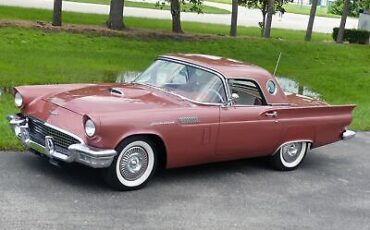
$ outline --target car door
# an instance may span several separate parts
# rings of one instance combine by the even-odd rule
[[[245,80],[229,80],[230,91],[234,97],[232,105],[222,107],[220,111],[220,120],[219,133],[217,141],[216,155],[226,159],[234,159],[266,155],[273,153],[277,149],[282,129],[278,120],[278,114],[274,106],[267,105],[262,93],[257,83],[253,81]]]

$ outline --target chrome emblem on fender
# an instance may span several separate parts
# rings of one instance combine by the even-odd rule
[[[189,116],[187,117],[181,117],[179,118],[179,122],[182,124],[196,124],[200,122],[198,117],[194,116]]]
[[[46,152],[50,155],[55,151],[55,145],[54,147],[53,137],[49,136],[46,136],[45,139],[45,148]]]

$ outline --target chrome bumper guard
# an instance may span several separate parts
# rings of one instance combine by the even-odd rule
[[[347,140],[353,138],[356,134],[357,133],[351,130],[345,130],[342,134],[342,140]]]
[[[68,155],[55,151],[54,149],[47,146],[40,145],[40,144],[32,140],[29,134],[28,119],[22,117],[18,115],[9,115],[7,118],[9,123],[17,138],[19,138],[25,147],[29,149],[32,149],[52,159],[56,159],[65,162],[70,163],[75,162],[79,163],[95,168],[105,168],[110,166],[116,154],[117,154],[115,150],[111,149],[100,149],[89,146],[83,143],[73,144],[68,147]]]

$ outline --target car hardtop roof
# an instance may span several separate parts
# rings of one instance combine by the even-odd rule
[[[201,66],[218,72],[222,74],[225,78],[230,79],[236,78],[241,79],[252,79],[264,82],[268,80],[273,78],[271,74],[266,70],[258,66],[248,63],[232,59],[215,56],[210,55],[198,54],[167,54],[159,56],[159,58],[167,58],[186,62]]]

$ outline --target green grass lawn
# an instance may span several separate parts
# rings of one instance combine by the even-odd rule
[[[348,45],[340,45],[320,43],[309,43],[297,41],[288,41],[257,39],[227,39],[208,41],[184,41],[148,39],[139,39],[116,37],[108,37],[89,34],[73,34],[62,32],[46,32],[32,29],[0,28],[0,86],[11,86],[29,84],[65,83],[74,82],[109,82],[114,81],[118,73],[129,70],[141,71],[150,64],[157,55],[172,52],[213,54],[248,61],[264,67],[272,71],[279,52],[283,54],[278,74],[292,78],[320,93],[325,100],[333,104],[354,103],[358,104],[351,127],[358,130],[370,130],[370,102],[368,98],[368,91],[370,84],[370,68],[368,61],[370,57],[370,46]],[[0,149],[19,148],[10,133],[5,116],[15,110],[10,97],[1,95],[0,124]]]
[[[303,5],[303,6],[292,3],[290,4],[288,4],[284,5],[284,7],[288,13],[301,14],[305,15],[309,15],[310,14],[311,6],[309,6]],[[316,10],[316,16],[327,17],[339,18],[341,16],[328,13],[327,8],[328,7],[322,7],[318,6]]]
[[[232,2],[232,0],[206,0],[210,2],[222,3],[227,4],[231,4]]]
[[[62,32],[48,32],[32,29],[8,28],[0,28],[0,86],[12,87],[16,85],[82,82],[107,82],[114,81],[118,73],[125,71],[141,71],[147,67],[157,55],[170,52],[199,53],[218,55],[246,61],[262,66],[272,71],[274,67],[279,52],[284,53],[277,74],[289,77],[301,83],[310,87],[321,94],[323,99],[333,104],[354,103],[359,104],[354,114],[354,120],[351,127],[357,130],[370,130],[370,101],[368,97],[368,90],[370,86],[370,46],[352,45],[340,45],[318,41],[326,37],[330,39],[329,35],[323,34],[315,34],[319,39],[315,42],[308,43],[302,41],[304,33],[285,30],[273,30],[273,36],[284,36],[285,40],[276,39],[244,38],[235,39],[227,37],[223,39],[207,41],[202,40],[192,41],[161,39],[112,37],[95,34],[74,34]],[[0,99],[0,149],[21,148],[12,136],[5,119],[6,115],[16,110],[9,95],[2,95]],[[49,11],[42,10],[0,7],[0,19],[9,18],[16,19],[43,20],[48,21],[51,15]],[[131,26],[146,28],[159,28],[166,31],[170,29],[170,21],[164,20],[146,20],[135,18],[126,18],[126,24]],[[104,24],[105,16],[64,13],[64,19],[70,23],[99,24]],[[228,27],[194,23],[184,23],[184,27],[187,31],[219,34],[227,32]],[[259,36],[258,31],[253,28],[241,28],[240,32],[246,35]]]
[[[34,9],[0,6],[0,19],[13,19],[50,21],[52,17],[52,13],[50,10]],[[124,20],[126,26],[130,27],[170,31],[172,26],[171,20],[147,19],[143,18],[127,17]],[[63,12],[63,23],[75,24],[96,25],[105,26],[105,22],[108,16],[95,14],[85,14],[69,12]],[[223,25],[189,22],[183,22],[182,25],[185,32],[208,34],[227,35],[229,34],[229,26]],[[305,31],[298,31],[273,28],[271,34],[272,38],[277,38],[293,40],[303,40],[305,35]],[[256,37],[260,37],[260,29],[257,27],[248,27],[238,26],[238,35]],[[326,40],[331,41],[332,39],[330,34],[322,33],[313,33],[313,41],[322,41]]]
[[[7,123],[6,116],[10,113],[18,112],[14,105],[12,98],[12,96],[8,94],[5,94],[0,96],[0,150],[5,149],[14,149],[18,150],[22,149],[21,145],[20,145],[18,140],[14,137],[14,134],[10,131],[10,127]]]
[[[152,9],[156,9],[160,10],[162,8],[157,7],[156,4],[148,2],[147,2],[126,1],[124,2],[125,6],[130,7],[147,8]],[[203,13],[214,14],[228,14],[231,12],[230,11],[223,9],[222,9],[215,7],[207,6],[203,5],[202,8]],[[81,2],[86,3],[103,4],[108,5],[110,4],[110,0],[68,0],[66,1]],[[190,4],[183,4],[181,5],[182,11],[190,11]],[[162,10],[170,10],[170,7],[168,3],[167,3],[163,6]]]
[[[288,3],[283,6],[286,10],[287,13],[292,13],[297,14],[308,15],[310,14],[311,6],[306,5],[302,5],[294,3]],[[316,16],[327,17],[338,18],[341,16],[337,15],[331,14],[327,12],[327,7],[324,7],[318,6],[316,12]],[[221,3],[227,4],[231,4],[232,1],[230,0],[208,0],[206,1]]]

